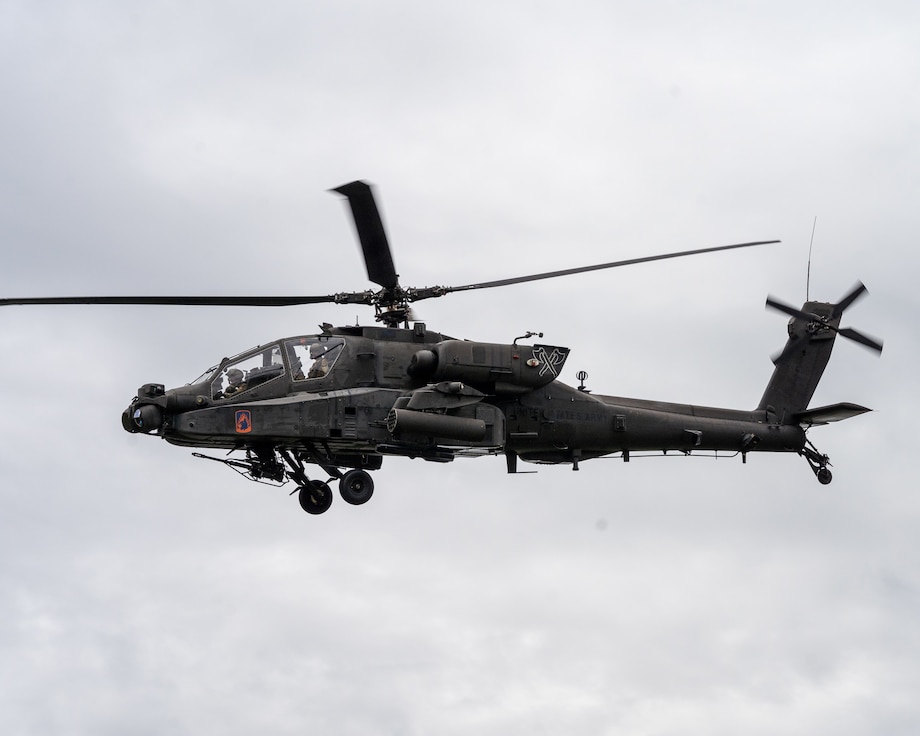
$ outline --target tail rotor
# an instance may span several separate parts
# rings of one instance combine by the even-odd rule
[[[810,342],[814,336],[824,332],[830,331],[864,346],[878,353],[882,353],[883,341],[851,327],[839,327],[839,321],[844,311],[868,292],[864,284],[858,282],[837,304],[825,305],[814,302],[807,302],[801,310],[770,296],[766,301],[766,306],[786,314],[805,323],[804,332],[796,338],[789,341],[783,350],[772,358],[775,365],[783,362]],[[826,307],[818,311],[806,311],[819,307]]]

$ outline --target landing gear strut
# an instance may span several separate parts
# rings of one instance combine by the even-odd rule
[[[298,484],[299,501],[303,509],[310,514],[320,514],[328,510],[332,502],[333,494],[328,483],[307,478],[304,464],[298,456],[283,450],[279,454],[288,467],[287,475]],[[346,502],[352,505],[361,505],[370,500],[374,491],[374,481],[370,474],[362,469],[353,469],[344,473],[335,466],[321,464],[322,468],[334,478],[339,478],[339,493]]]
[[[819,482],[823,485],[831,483],[833,477],[831,472],[828,468],[831,464],[827,455],[820,453],[814,445],[810,441],[806,439],[806,446],[800,452],[806,459]]]
[[[343,472],[338,466],[331,464],[329,454],[320,452],[309,444],[305,450],[292,451],[265,445],[259,445],[246,448],[246,459],[212,457],[198,453],[192,453],[197,457],[219,462],[228,466],[251,480],[281,486],[291,479],[298,485],[291,494],[297,493],[301,507],[308,513],[313,515],[322,514],[330,508],[334,495],[328,483],[335,479],[339,479],[339,493],[346,502],[352,505],[361,505],[370,500],[374,491],[374,481],[370,474],[362,468],[356,468]],[[309,479],[306,473],[306,462],[314,463],[329,475],[327,481]],[[367,460],[362,456],[349,456],[346,462],[358,462],[375,470],[381,466],[380,459],[372,456]]]
[[[298,484],[298,500],[303,510],[312,515],[322,514],[330,508],[333,498],[333,494],[328,484],[322,481],[309,479],[306,474],[304,463],[296,456],[285,450],[281,450],[279,454],[284,462],[288,467],[287,476]]]

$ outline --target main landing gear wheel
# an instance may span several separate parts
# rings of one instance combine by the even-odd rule
[[[374,490],[374,482],[370,474],[363,470],[354,469],[349,471],[341,478],[339,486],[340,494],[345,501],[353,505],[360,505],[365,503],[372,497]]]
[[[312,480],[301,486],[299,492],[298,496],[300,504],[304,511],[310,514],[315,515],[321,514],[328,510],[331,505],[333,499],[333,495],[330,488],[326,483],[316,480]]]

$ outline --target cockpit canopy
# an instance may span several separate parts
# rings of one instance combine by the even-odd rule
[[[306,382],[324,378],[332,371],[345,343],[342,338],[327,336],[305,336],[292,338],[251,349],[225,360],[207,371],[189,385],[208,384],[210,399],[221,400],[237,396],[252,389],[286,377],[291,382]]]

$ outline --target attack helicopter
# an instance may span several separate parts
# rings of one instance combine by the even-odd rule
[[[838,335],[881,353],[882,341],[840,324],[842,313],[867,291],[860,282],[837,303],[807,301],[799,309],[770,296],[765,304],[789,316],[786,346],[774,357],[775,369],[755,410],[736,410],[594,394],[583,385],[587,374],[579,371],[577,388],[558,380],[570,352],[566,346],[520,342],[541,335],[529,332],[507,345],[456,339],[431,330],[412,316],[412,303],[458,292],[492,288],[653,261],[770,244],[780,241],[758,241],[684,251],[459,286],[403,287],[400,282],[371,185],[357,180],[333,190],[347,199],[370,281],[380,288],[315,296],[219,297],[124,296],[0,299],[0,306],[40,304],[103,304],[281,306],[327,303],[373,306],[377,325],[336,327],[324,322],[319,333],[277,339],[224,359],[187,385],[168,389],[162,383],[144,383],[121,416],[122,426],[129,433],[157,436],[174,445],[226,454],[192,453],[197,457],[221,463],[252,480],[281,486],[292,480],[302,508],[311,515],[326,512],[334,499],[330,483],[337,480],[339,493],[348,504],[364,505],[374,494],[372,471],[380,469],[386,456],[399,456],[443,463],[462,457],[504,455],[508,473],[518,473],[518,462],[570,465],[575,471],[584,460],[618,455],[627,463],[635,453],[728,453],[746,459],[750,452],[794,453],[804,457],[820,484],[831,483],[830,460],[807,439],[808,429],[870,411],[852,402],[808,408]],[[309,477],[310,467],[315,467],[325,479]]]

